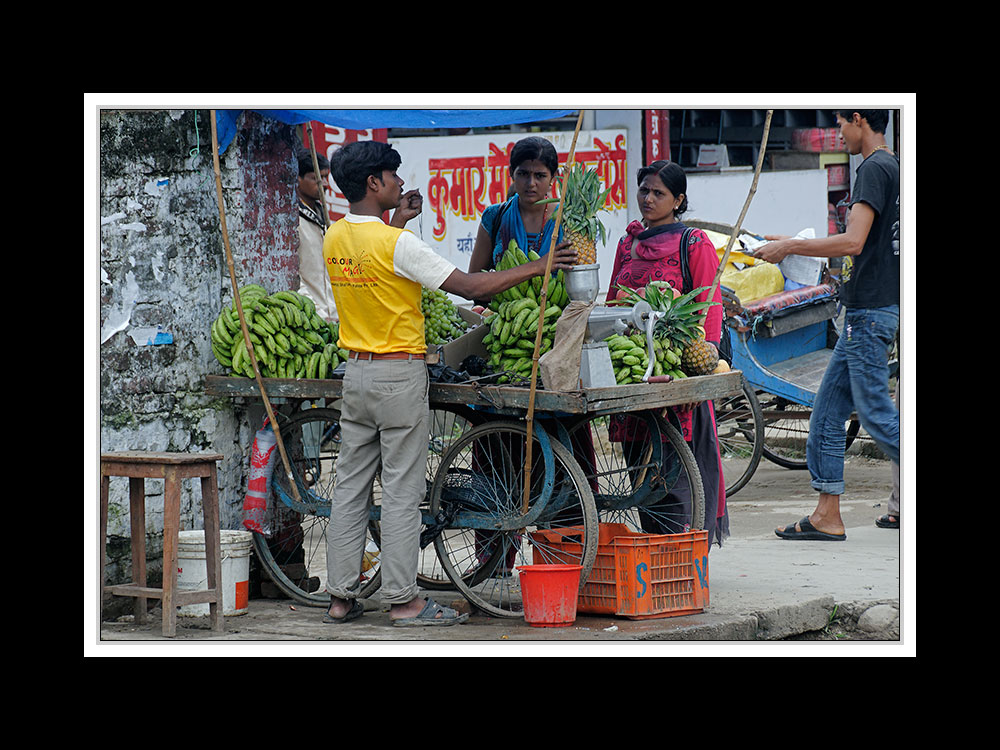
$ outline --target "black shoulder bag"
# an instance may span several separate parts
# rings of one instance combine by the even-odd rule
[[[694,289],[689,264],[689,246],[696,240],[693,236],[694,228],[686,227],[681,238],[680,253],[680,261],[683,284],[682,292],[686,294]],[[729,328],[725,320],[725,313],[723,315],[720,340],[718,344],[718,349],[720,357],[725,360],[728,365],[732,366],[732,349]]]

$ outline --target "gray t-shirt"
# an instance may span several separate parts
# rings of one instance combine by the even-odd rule
[[[841,292],[841,298],[846,308],[875,308],[900,304],[900,286],[898,232],[899,208],[899,160],[883,149],[870,155],[858,166],[851,205],[863,202],[873,209],[875,217],[861,254],[853,258],[850,274]],[[892,238],[897,231],[895,244]]]

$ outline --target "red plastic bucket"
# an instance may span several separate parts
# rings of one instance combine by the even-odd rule
[[[542,564],[519,566],[524,618],[529,625],[536,627],[565,627],[573,624],[576,618],[577,602],[582,566],[566,564]]]

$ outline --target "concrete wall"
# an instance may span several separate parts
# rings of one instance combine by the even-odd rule
[[[223,453],[219,467],[220,510],[223,529],[240,527],[249,448],[260,419],[229,399],[211,399],[202,392],[204,374],[224,372],[211,353],[209,327],[233,293],[223,244],[212,157],[211,126],[208,110],[105,110],[100,113],[100,451],[131,450]],[[238,285],[256,281],[269,289],[298,288],[298,243],[292,127],[246,112],[240,132],[221,158],[221,169],[227,224]],[[109,581],[126,580],[129,536],[127,479],[111,479],[109,523]],[[151,562],[160,553],[162,532],[162,480],[146,480],[147,538]],[[202,529],[200,484],[186,480],[182,492],[182,528]],[[172,343],[142,345],[157,328],[172,338]]]
[[[806,228],[814,228],[816,237],[825,237],[828,233],[827,175],[825,169],[761,172],[753,199],[741,228],[760,234],[779,234],[794,235]],[[689,210],[685,217],[733,225],[738,219],[746,201],[753,179],[753,169],[715,173],[688,173]]]

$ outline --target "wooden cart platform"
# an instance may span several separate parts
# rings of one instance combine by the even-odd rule
[[[555,413],[600,415],[647,410],[697,402],[739,394],[742,388],[742,375],[738,370],[726,373],[681,379],[667,383],[646,383],[568,391],[536,390],[534,408],[537,413]],[[473,382],[456,384],[430,383],[429,401],[432,406],[440,404],[470,405],[487,408],[499,414],[518,417],[523,417],[528,408],[529,388],[523,387],[488,385]],[[336,399],[341,397],[342,379],[263,379],[268,398],[309,399]],[[239,377],[208,375],[204,381],[207,395],[258,398],[261,393],[255,380]]]

